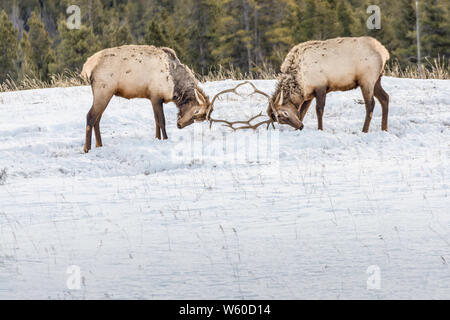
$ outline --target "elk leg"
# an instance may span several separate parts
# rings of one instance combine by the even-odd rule
[[[382,107],[382,130],[384,131],[388,131],[388,122],[389,102],[389,96],[384,90],[381,85],[381,77],[380,77],[377,82],[375,86],[374,93],[375,96],[379,101]]]
[[[316,111],[318,122],[318,128],[319,130],[323,130],[323,117],[324,109],[326,101],[326,89],[322,88],[321,89],[317,89],[315,90],[316,102]]]
[[[166,131],[165,124],[165,118],[163,109],[162,100],[161,99],[155,100],[157,99],[153,100],[152,101],[152,105],[153,107],[156,126],[156,138],[160,140],[161,140],[161,133],[162,131],[163,139],[165,140],[169,139],[168,138]]]
[[[158,123],[158,120],[155,120],[156,124],[156,129],[155,138],[159,140],[161,140],[161,131],[160,127]]]
[[[100,128],[100,123],[102,116],[102,114],[101,114],[97,117],[97,121],[95,123],[94,127],[96,142],[96,148],[101,147],[103,146],[101,137]]]
[[[366,116],[365,121],[362,132],[367,133],[369,130],[370,124],[373,114],[374,107],[375,105],[375,101],[373,95],[373,90],[368,88],[371,88],[369,87],[365,87],[361,86],[361,89],[365,103],[366,109]]]
[[[312,103],[312,100],[308,100],[310,101],[305,101],[302,105],[299,111],[300,113],[299,117],[301,118],[299,119],[303,122],[304,117],[305,117],[307,112],[309,108]]]
[[[94,92],[94,102],[92,107],[87,115],[86,136],[85,144],[84,148],[84,152],[87,153],[91,150],[92,133],[92,129],[95,129],[96,143],[97,147],[102,145],[100,130],[99,124],[102,115],[112,97],[112,94],[96,95]]]
[[[87,153],[91,150],[92,131],[97,115],[96,115],[94,106],[92,106],[92,107],[88,113],[87,116],[86,135],[85,143],[84,148],[84,152]]]

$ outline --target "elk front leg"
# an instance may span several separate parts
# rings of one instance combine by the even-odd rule
[[[308,100],[310,101],[305,101],[302,105],[299,111],[299,116],[301,121],[303,122],[304,117],[305,117],[308,110],[312,102],[312,100]]]
[[[160,140],[161,140],[161,133],[162,131],[163,139],[165,140],[169,139],[168,138],[166,131],[165,124],[165,118],[163,109],[162,100],[160,99],[156,99],[152,100],[152,105],[153,107],[156,126],[156,138]]]
[[[318,128],[319,130],[323,130],[323,117],[324,109],[326,101],[326,89],[322,88],[321,89],[317,89],[315,92],[316,100],[316,111],[318,122]]]

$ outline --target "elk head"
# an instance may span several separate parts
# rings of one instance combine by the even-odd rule
[[[194,91],[195,95],[195,99],[191,100],[191,101],[180,106],[178,115],[177,126],[180,130],[190,125],[195,122],[201,122],[207,120],[212,111],[213,106],[208,97],[202,91],[195,88]]]
[[[303,130],[304,126],[300,118],[299,110],[297,108],[290,100],[284,99],[284,95],[283,90],[281,90],[270,103],[267,112],[269,117],[280,124],[286,124],[298,130]]]

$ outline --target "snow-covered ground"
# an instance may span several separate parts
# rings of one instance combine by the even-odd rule
[[[216,125],[210,130],[208,124],[195,124],[181,131],[176,128],[176,107],[172,104],[165,106],[169,141],[155,141],[153,113],[149,101],[114,98],[101,121],[104,147],[83,155],[86,114],[91,105],[92,95],[89,87],[40,90],[0,94],[0,298],[97,299],[143,298],[148,299],[273,299],[385,299],[450,298],[450,81],[427,81],[384,78],[383,84],[391,99],[388,133],[380,131],[381,109],[378,102],[369,134],[360,133],[366,111],[359,90],[328,94],[324,120],[325,132],[318,131],[313,104],[305,120],[305,130],[301,132],[277,125],[277,130],[233,133],[227,128]],[[267,108],[263,96],[241,97],[228,95],[217,104],[213,117],[236,120],[245,119]],[[236,85],[235,80],[203,84],[208,95]],[[270,93],[274,90],[275,81],[255,81],[255,86]],[[271,153],[259,152],[266,147],[265,142],[270,141]],[[251,88],[243,87],[240,92],[251,92]],[[249,159],[257,151],[258,159]]]

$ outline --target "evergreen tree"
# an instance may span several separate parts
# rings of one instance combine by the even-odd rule
[[[148,25],[146,33],[144,37],[144,43],[148,45],[153,45],[159,47],[167,47],[171,48],[177,52],[180,57],[184,55],[183,47],[182,42],[182,35],[175,25],[175,22],[171,16],[170,17],[168,13],[164,8],[160,15],[157,19],[151,21]]]
[[[25,41],[29,41],[29,45],[25,44],[21,47],[26,50],[23,52],[27,67],[31,69],[36,77],[42,80],[48,80],[50,75],[49,72],[49,65],[54,62],[55,59],[53,50],[51,48],[52,43],[46,30],[39,16],[36,12],[32,12],[31,16],[27,23],[29,27],[29,31]]]
[[[227,68],[233,67],[243,72],[258,73],[264,67],[278,69],[286,54],[293,46],[301,42],[318,39],[326,39],[341,36],[373,36],[385,45],[391,53],[392,61],[398,60],[403,68],[417,62],[415,0],[386,1],[382,0],[78,0],[74,3],[69,0],[53,1],[31,0],[0,0],[0,10],[6,11],[2,18],[0,41],[6,46],[0,61],[1,81],[8,74],[15,78],[27,75],[47,80],[52,72],[60,72],[66,69],[79,69],[89,55],[100,49],[133,43],[166,46],[175,49],[181,60],[203,74],[221,65]],[[421,35],[423,56],[432,58],[445,56],[445,63],[450,55],[450,0],[420,0]],[[65,23],[68,17],[66,10],[72,3],[80,6],[82,27],[78,30],[66,30]],[[366,12],[369,5],[378,5],[381,9],[381,30],[368,30],[366,22],[370,14]]]
[[[394,39],[391,43],[385,45],[390,45],[391,53],[394,59],[399,61],[404,66],[412,62],[416,63],[416,53],[417,49],[416,40],[416,21],[415,0],[397,0],[393,5],[392,12],[397,17],[393,21]]]
[[[17,79],[17,70],[18,48],[17,31],[14,29],[13,24],[9,19],[5,11],[2,10],[0,13],[0,82],[2,82],[8,78],[8,76],[13,79]]]
[[[422,1],[422,8],[423,12],[422,17],[422,35],[421,40],[423,47],[423,51],[424,55],[432,58],[442,56],[450,57],[450,28],[449,19],[450,12],[448,12],[448,4],[444,6],[444,1],[434,0],[430,0],[428,1]]]
[[[194,68],[203,74],[208,73],[210,66],[214,66],[217,59],[213,54],[213,50],[218,44],[216,36],[217,32],[219,29],[218,23],[220,15],[223,13],[222,8],[223,8],[221,0],[197,0],[193,2],[190,18],[191,22],[188,38],[190,39],[189,54],[198,57],[194,63]]]
[[[80,29],[69,30],[66,25],[65,21],[61,21],[58,27],[58,31],[60,36],[60,41],[57,47],[58,58],[57,63],[53,66],[52,71],[61,73],[66,70],[80,71],[87,58],[99,50],[98,38],[94,34],[92,29],[82,25]]]
[[[261,9],[261,22],[265,27],[263,31],[264,40],[262,43],[262,48],[266,62],[272,65],[280,66],[289,50],[296,44],[291,27],[292,29],[291,22],[294,18],[293,14],[295,11],[296,6],[294,1],[288,0],[272,0],[266,2],[264,7],[263,5]]]
[[[355,26],[356,22],[348,3],[346,0],[341,0],[338,2],[337,9],[337,16],[340,26],[340,36],[345,37],[353,36],[355,32],[354,31]]]
[[[22,33],[22,39],[20,43],[19,58],[19,69],[20,71],[19,78],[22,79],[28,76],[33,78],[37,78],[35,65],[31,62],[29,57],[33,56],[32,55],[32,50],[30,42],[28,38],[28,34],[25,32]]]
[[[112,12],[109,21],[110,19],[110,24],[104,27],[104,33],[102,39],[102,48],[108,48],[131,44],[135,43],[133,37],[127,21],[120,22],[119,16],[117,12]]]
[[[301,41],[301,42],[311,40],[323,40],[339,36],[340,34],[338,16],[336,10],[328,0],[306,0],[304,7],[297,11],[299,22],[295,31],[295,38]]]

